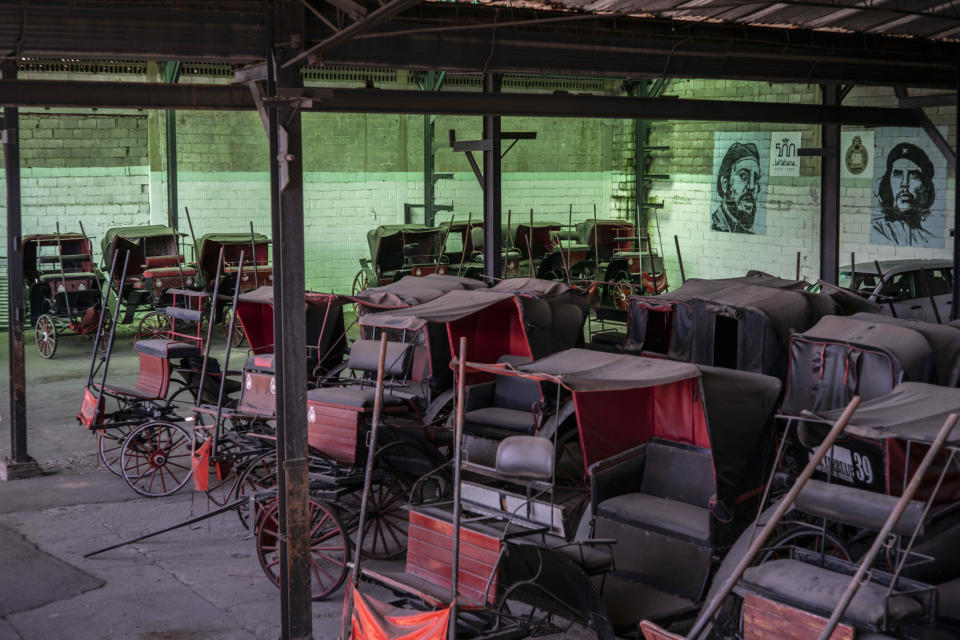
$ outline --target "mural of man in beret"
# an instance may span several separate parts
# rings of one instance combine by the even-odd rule
[[[876,196],[879,207],[872,215],[872,229],[875,240],[887,244],[924,247],[932,246],[934,235],[928,227],[928,219],[936,199],[936,192],[934,184],[935,167],[925,151],[912,143],[901,142],[893,146],[886,159],[886,171],[878,181]]]
[[[762,175],[760,157],[757,145],[752,142],[733,142],[725,152],[716,177],[716,187],[719,204],[711,214],[711,229],[716,231],[751,234],[756,233],[755,226],[760,202],[760,183]],[[763,234],[763,229],[758,230]]]

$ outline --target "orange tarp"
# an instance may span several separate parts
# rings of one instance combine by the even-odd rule
[[[435,611],[415,612],[385,604],[367,596],[352,588],[353,602],[350,639],[355,640],[446,640],[451,611],[451,607]]]

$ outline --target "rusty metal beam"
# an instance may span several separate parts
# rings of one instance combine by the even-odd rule
[[[312,638],[310,528],[307,421],[304,391],[307,387],[306,360],[304,354],[306,342],[305,319],[303,311],[305,284],[304,268],[302,119],[297,103],[271,100],[265,106],[270,155],[271,213],[274,254],[274,327],[277,429],[277,466],[280,534],[281,637],[285,640],[306,640]],[[296,53],[291,43],[303,41],[303,6],[298,3],[282,3],[274,0],[268,32],[276,34],[276,46],[268,46],[266,51],[268,75],[265,95],[275,98],[285,89],[302,87],[302,77],[296,68],[281,69],[281,65]]]
[[[4,108],[2,139],[6,186],[7,265],[9,364],[9,384],[10,458],[0,460],[0,481],[38,475],[40,470],[36,463],[28,454],[25,389],[26,383],[25,363],[23,261],[21,243],[21,203],[19,137],[19,116],[17,107]],[[8,79],[16,78],[17,68],[14,60],[5,60],[2,64],[3,78]]]

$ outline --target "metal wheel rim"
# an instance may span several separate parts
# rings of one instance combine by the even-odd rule
[[[156,422],[140,426],[131,433],[124,442],[121,458],[121,472],[125,481],[136,493],[149,497],[156,497],[170,495],[182,488],[192,477],[191,456],[191,437],[184,428],[171,423]]]
[[[56,351],[58,340],[57,332],[55,324],[49,315],[44,314],[39,317],[35,329],[35,342],[41,357],[48,359],[52,358]]]
[[[310,569],[312,592],[312,600],[316,601],[324,599],[337,590],[344,583],[348,572],[347,563],[350,553],[349,538],[343,525],[330,507],[322,503],[310,500]],[[279,521],[278,504],[273,500],[266,508],[257,526],[256,541],[258,558],[266,575],[279,588],[280,555],[278,542],[279,532]]]

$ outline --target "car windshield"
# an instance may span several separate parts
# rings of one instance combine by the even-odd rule
[[[874,272],[861,272],[841,271],[839,275],[838,283],[840,287],[846,288],[858,291],[865,294],[874,292],[879,281],[878,275]]]

